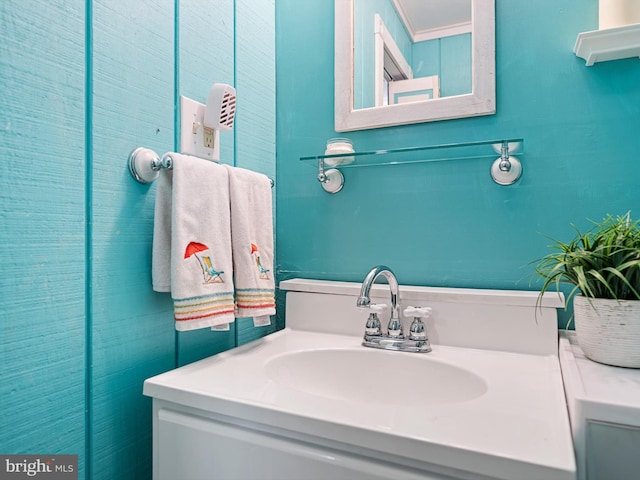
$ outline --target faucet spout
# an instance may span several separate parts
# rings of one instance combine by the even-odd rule
[[[400,308],[398,300],[399,292],[398,282],[394,274],[390,268],[383,265],[378,265],[370,270],[366,276],[362,284],[360,294],[357,300],[357,307],[367,307],[371,304],[370,297],[370,290],[376,279],[381,275],[385,277],[389,286],[391,295],[391,320],[400,320]]]

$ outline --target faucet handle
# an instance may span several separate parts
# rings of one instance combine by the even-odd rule
[[[369,309],[370,313],[366,323],[365,330],[365,336],[377,336],[381,335],[381,326],[380,321],[377,314],[383,312],[389,307],[385,304],[370,304]]]
[[[409,339],[411,340],[425,342],[429,347],[429,342],[426,331],[425,325],[422,320],[424,318],[428,318],[433,310],[429,307],[417,307],[409,306],[402,311],[406,317],[414,316],[414,319],[410,327]]]
[[[431,307],[419,307],[407,306],[403,311],[405,317],[423,318],[427,318],[431,315],[432,309]]]
[[[387,304],[370,304],[369,306],[369,310],[374,313],[376,314],[381,313],[383,313],[389,308]]]

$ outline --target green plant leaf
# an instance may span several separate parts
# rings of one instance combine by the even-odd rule
[[[549,246],[553,251],[535,262],[535,273],[544,281],[539,295],[554,287],[558,292],[562,283],[574,285],[567,297],[567,303],[576,293],[581,293],[588,298],[640,299],[640,220],[632,220],[629,212],[623,215],[615,217],[608,215],[600,222],[591,222],[595,225],[585,233],[581,232],[575,225],[571,225],[576,234],[568,243],[550,238],[553,243]]]

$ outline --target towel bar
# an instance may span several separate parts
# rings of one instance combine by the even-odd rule
[[[146,184],[150,183],[157,179],[161,168],[172,169],[174,160],[169,152],[164,154],[162,160],[153,150],[143,147],[138,147],[131,152],[128,160],[129,170],[132,175],[139,183]],[[271,187],[274,187],[275,182],[271,177],[270,180]]]

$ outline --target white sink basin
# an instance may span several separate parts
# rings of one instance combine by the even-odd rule
[[[317,349],[286,353],[269,360],[265,366],[266,373],[274,381],[285,386],[314,395],[343,401],[403,405],[426,405],[458,403],[474,399],[487,392],[487,384],[480,377],[462,368],[432,359],[429,354],[390,352],[363,347],[359,349]]]
[[[361,346],[364,320],[356,306],[361,284],[312,280],[292,280],[279,283],[286,292],[286,329],[251,343],[145,380],[144,394],[154,398],[154,465],[162,478],[185,478],[185,472],[199,472],[190,477],[207,478],[224,467],[229,474],[220,477],[276,479],[323,478],[339,480],[453,478],[575,480],[577,473],[558,355],[556,308],[563,306],[563,299],[547,292],[541,309],[537,307],[537,292],[499,291],[399,286],[406,305],[428,305],[434,309],[428,324],[434,351],[425,354],[385,351]],[[390,298],[388,285],[373,285],[371,299],[382,303]],[[238,452],[251,452],[250,461],[238,461]]]

